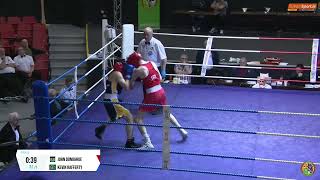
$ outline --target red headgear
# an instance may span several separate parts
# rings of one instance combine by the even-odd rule
[[[123,73],[123,64],[119,62],[116,62],[113,67],[114,71],[117,71]]]
[[[140,65],[140,61],[142,57],[140,56],[142,55],[136,52],[132,53],[127,59],[127,63],[132,65],[136,68],[138,68]]]

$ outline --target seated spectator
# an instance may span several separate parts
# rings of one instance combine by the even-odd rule
[[[60,103],[59,101],[55,99],[53,103],[51,104],[50,105],[50,111],[51,117],[53,117],[57,115],[57,114],[61,112],[62,108]],[[55,98],[57,94],[56,90],[54,89],[49,89],[48,92],[49,97],[51,98]],[[56,121],[53,121],[53,125],[55,122]]]
[[[15,157],[18,149],[23,149],[27,148],[28,145],[24,142],[20,131],[19,120],[19,115],[17,112],[13,112],[9,114],[8,118],[9,122],[1,129],[0,134],[0,144],[5,143],[7,143],[11,142],[8,146],[0,147],[0,162],[8,163],[12,161]]]
[[[233,70],[233,76],[245,78],[255,77],[257,76],[257,72],[253,69],[243,68],[236,68],[234,69]],[[239,66],[247,66],[247,59],[245,57],[241,57],[239,62]],[[247,83],[247,80],[236,80],[236,84],[240,85],[240,86]]]
[[[46,52],[41,50],[30,47],[29,46],[28,40],[26,39],[22,39],[20,43],[21,46],[21,48],[22,46],[25,51],[26,55],[33,56],[31,57],[41,54],[46,53]]]
[[[304,69],[304,65],[302,64],[297,64],[296,67],[296,71],[291,75],[289,79],[291,80],[308,81],[309,81],[309,75],[306,73],[309,72],[302,69]],[[299,82],[290,82],[289,80],[289,85],[294,86],[303,86],[307,83]]]
[[[15,71],[16,64],[15,63],[11,58],[11,57],[5,55],[5,50],[4,48],[0,48],[0,93],[0,97],[15,96],[20,95],[22,91],[22,87],[21,84],[17,78]]]
[[[265,76],[260,76],[256,78],[258,78],[257,85],[256,83],[253,87],[252,85],[252,88],[257,88],[268,89],[272,89],[272,87],[268,84],[267,83],[268,78]]]
[[[28,55],[27,56],[23,47],[19,47],[18,50],[18,54],[14,59],[14,61],[16,65],[16,73],[18,77],[23,85],[24,86],[28,80],[31,80],[34,69],[34,62],[32,57]]]
[[[213,24],[213,26],[209,32],[212,33],[218,32],[222,35],[224,32],[223,30],[224,26],[225,16],[227,15],[228,3],[227,1],[223,0],[213,0],[213,1],[210,5],[210,7],[214,15],[213,18],[214,18],[213,21],[211,21]]]
[[[76,94],[75,87],[73,87],[65,92],[64,91],[70,87],[73,81],[74,80],[70,77],[67,77],[65,80],[65,86],[61,89],[60,94],[62,94],[61,97],[61,99],[74,99],[76,98]],[[63,109],[71,104],[73,104],[73,101],[67,100],[61,100],[60,102]]]
[[[174,66],[174,70],[176,74],[189,75],[192,73],[192,66],[190,65],[181,65],[177,64]],[[188,56],[186,54],[182,54],[180,57],[181,63],[185,63],[184,64],[188,63]],[[187,80],[188,83],[191,83],[191,79],[190,75],[189,77],[178,76],[182,81]]]

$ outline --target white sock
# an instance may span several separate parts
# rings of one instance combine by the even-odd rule
[[[148,134],[145,134],[143,135],[145,142],[151,142],[150,136]]]
[[[187,131],[186,130],[181,128],[180,130],[179,128],[180,133],[185,134],[183,135],[187,134]]]

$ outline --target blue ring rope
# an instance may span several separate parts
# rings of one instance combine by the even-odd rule
[[[193,173],[212,174],[217,175],[234,176],[251,178],[262,179],[287,179],[285,178],[281,178],[262,176],[258,176],[242,174],[228,173],[219,172],[207,171],[199,170],[183,169],[173,168],[169,168],[165,170],[169,170],[172,171],[189,172]],[[118,147],[107,146],[97,145],[80,144],[68,143],[62,143],[56,142],[52,143],[48,142],[33,141],[29,141],[27,142],[36,143],[48,143],[56,145],[65,145],[78,146],[92,148],[110,149],[119,150],[132,150],[148,152],[163,152],[159,150],[152,150],[154,149],[148,150],[141,150],[128,148]],[[130,165],[128,164],[110,163],[102,163],[99,165],[112,166],[125,167],[138,168],[151,169],[156,170],[160,170],[164,168],[152,166]],[[211,157],[230,158],[234,159],[253,160],[258,160],[254,158],[246,158],[227,156],[221,156],[216,155]],[[197,155],[199,154],[197,154],[180,152],[179,154],[190,155]],[[172,152],[176,154],[178,153]],[[201,155],[199,155],[199,156],[203,156]]]
[[[184,128],[182,129],[193,130],[203,131],[214,132],[229,133],[248,134],[252,134],[270,136],[281,136],[295,138],[305,138],[320,139],[320,136],[312,135],[291,134],[280,133],[262,132],[248,131],[238,130],[218,129],[210,128],[190,127],[183,126],[179,127],[173,126],[168,127],[170,128],[177,129]],[[143,126],[152,127],[156,127],[160,128],[164,126],[163,125],[149,124],[126,123],[116,122],[97,121],[87,120],[78,120],[74,122],[84,123],[103,124],[123,125]],[[67,119],[59,118],[55,118],[56,120],[61,121],[65,121],[70,122],[75,120],[72,119]],[[46,119],[48,118],[44,118],[42,119]]]
[[[99,100],[91,100],[77,99],[59,98],[47,98],[49,99],[55,99],[72,101],[85,102],[89,102],[108,103],[112,104],[129,105],[140,105],[147,106],[160,107],[167,106],[171,108],[185,109],[202,110],[206,110],[225,111],[242,112],[253,113],[259,113],[259,111],[255,110],[250,110],[232,109],[223,108],[205,107],[199,107],[187,106],[169,105],[150,104],[139,103],[133,102],[114,102]],[[33,97],[36,98],[45,98],[47,97]]]
[[[206,157],[216,158],[233,159],[241,160],[254,161],[269,162],[276,163],[297,164],[301,164],[304,162],[300,161],[284,160],[273,159],[259,158],[249,157],[233,156],[217,154],[198,153],[188,152],[174,151],[170,151],[170,154],[181,155],[195,156]],[[47,143],[55,145],[68,146],[74,146],[90,148],[108,149],[111,150],[119,150],[132,151],[132,150],[136,151],[149,152],[158,153],[162,153],[163,151],[162,150],[150,149],[144,150],[128,148],[116,146],[94,145],[96,144],[78,144],[74,143],[54,142],[46,142],[34,141],[30,141],[28,142],[39,143]],[[315,162],[313,163],[320,166],[320,162]]]
[[[64,93],[68,91],[76,85],[86,77],[89,75],[84,74],[86,75],[84,75],[77,80],[77,82],[72,83],[68,88],[64,89],[65,90],[61,92],[55,97],[51,99],[54,99],[50,101],[49,104],[54,103],[52,102],[56,99],[59,99]],[[57,78],[51,82],[47,84],[48,86],[60,79],[64,76],[69,73],[73,70],[74,70],[85,62],[87,61],[85,60],[83,61],[65,73]],[[118,48],[118,49],[114,51],[109,55],[108,56],[108,57],[113,55],[114,54],[119,51],[120,48]]]
[[[70,123],[54,140],[55,143],[69,128],[73,125],[75,120],[78,120],[76,119],[72,119],[71,125]],[[55,116],[52,118],[49,119],[60,119],[56,117],[58,117],[62,114],[67,111],[68,108],[72,106],[72,104],[70,104]],[[79,114],[79,118],[83,116],[81,115],[85,115],[83,114],[89,110],[89,108],[87,107]],[[81,99],[84,95],[85,97],[85,94],[82,94],[82,95],[77,98],[77,99]]]
[[[193,170],[187,169],[169,168],[165,170],[174,171],[187,172],[196,173],[209,174],[216,175],[233,176],[242,177],[253,178],[257,179],[258,177],[259,176],[247,175],[243,174],[227,173],[218,172],[208,171]],[[102,163],[99,165],[112,166],[123,167],[140,168],[147,169],[160,170],[163,168],[159,167],[151,166],[133,165],[126,164],[110,163]]]
[[[309,113],[289,112],[285,112],[271,111],[251,110],[234,109],[226,108],[203,107],[186,106],[170,105],[148,104],[132,102],[113,102],[101,100],[88,100],[68,99],[64,98],[59,100],[65,100],[83,102],[90,102],[107,103],[111,104],[130,105],[139,105],[157,107],[162,107],[166,106],[171,108],[182,109],[202,110],[224,111],[233,112],[257,113],[266,114],[283,115],[290,115],[309,116],[316,116],[316,117],[320,116],[320,114],[313,113]],[[36,98],[47,98],[45,97],[33,97]],[[51,99],[53,98],[48,98]]]

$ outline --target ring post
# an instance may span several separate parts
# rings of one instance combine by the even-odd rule
[[[125,59],[134,52],[134,25],[132,24],[124,24],[123,26],[122,47],[122,59]]]
[[[38,141],[45,142],[52,142],[52,136],[50,108],[48,94],[48,87],[44,81],[39,81],[39,80],[33,83],[33,93],[34,97],[38,97],[39,98],[34,98],[34,105],[36,121],[37,139]],[[48,143],[38,143],[38,147],[41,149],[51,149],[52,145]]]
[[[169,138],[170,128],[170,111],[169,106],[164,106],[164,113],[163,130],[163,143],[162,158],[163,162],[162,163],[162,169],[167,170],[169,169],[170,159],[170,142]]]
[[[313,39],[312,49],[311,64],[310,78],[310,82],[315,83],[317,79],[317,64],[319,50],[319,39]]]

